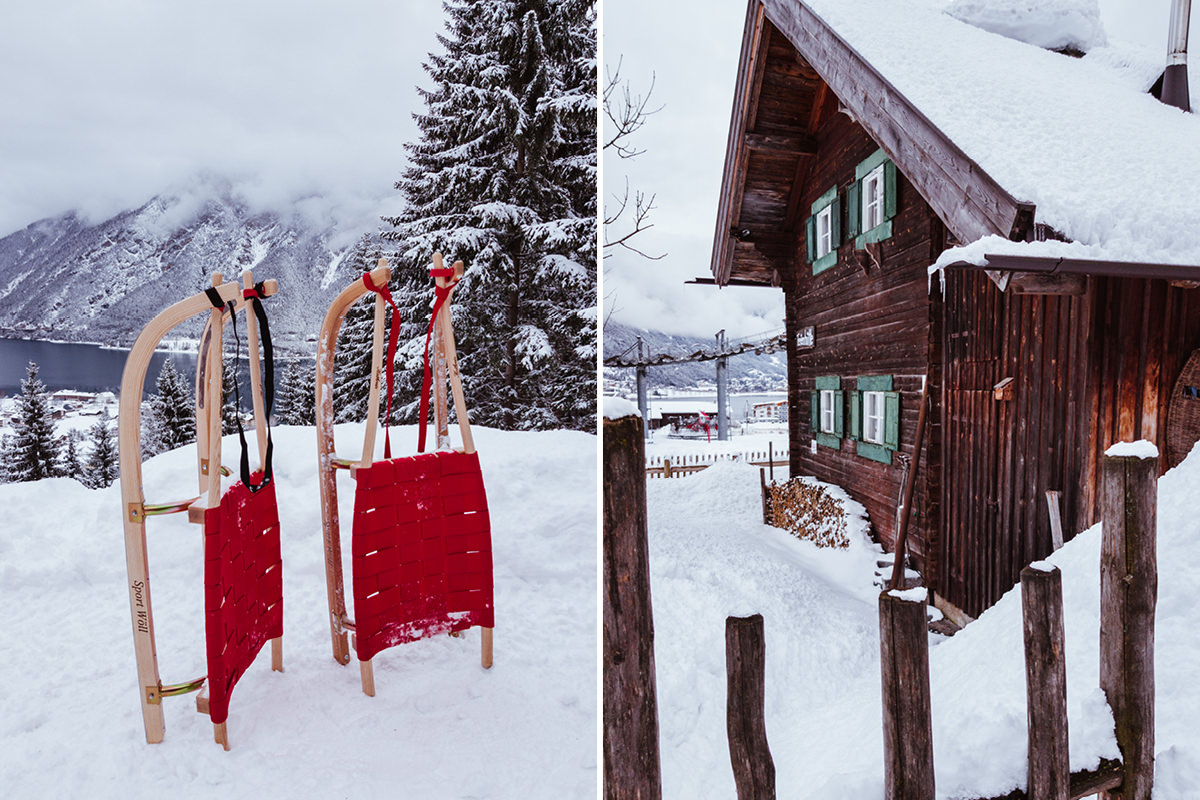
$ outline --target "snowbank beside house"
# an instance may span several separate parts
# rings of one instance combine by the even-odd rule
[[[779,797],[870,800],[884,797],[876,587],[870,585],[878,549],[860,539],[848,550],[823,550],[762,524],[757,469],[725,462],[688,478],[648,482],[652,589],[665,798],[733,796],[734,789],[725,730],[724,617],[763,613],[766,639],[766,727],[776,766]],[[954,638],[931,637],[931,679],[937,794],[939,798],[999,796],[1025,784],[1026,717],[1020,593],[1016,588]],[[1159,595],[1156,628],[1156,800],[1186,800],[1200,783],[1200,687],[1194,680],[1194,665],[1200,662],[1200,637],[1195,633],[1200,603],[1193,586],[1200,569],[1200,517],[1194,513],[1194,487],[1200,484],[1200,454],[1195,453],[1159,481]],[[1099,525],[1080,534],[1047,560],[1063,570],[1071,768],[1079,771],[1118,755],[1109,707],[1098,687]]]
[[[1029,0],[954,0],[946,10],[949,15],[978,28],[1029,44],[1050,50],[1072,49],[1085,52],[1106,43],[1107,39],[1100,17],[1100,10],[1098,0],[1054,0],[1050,2],[1033,2]]]
[[[0,486],[6,521],[0,533],[0,600],[9,611],[4,659],[0,662],[0,784],[8,797],[173,798],[282,797],[425,798],[595,798],[597,775],[596,436],[575,432],[509,433],[474,427],[491,512],[495,575],[495,666],[488,672],[479,666],[479,630],[473,628],[460,639],[441,636],[389,649],[375,659],[376,697],[363,695],[354,658],[343,668],[331,658],[313,427],[273,429],[283,560],[285,673],[271,673],[269,656],[261,654],[233,691],[229,719],[230,753],[213,743],[210,719],[195,712],[194,695],[165,699],[166,736],[162,744],[146,745],[139,704],[126,579],[119,485],[94,492],[67,478]],[[201,530],[175,515],[150,519],[147,540],[160,672],[165,683],[188,681],[205,673]],[[186,447],[149,460],[144,469],[146,495],[153,502],[186,497],[196,485],[194,449]],[[347,580],[354,484],[342,472],[338,478]],[[362,425],[342,425],[336,431],[343,454],[362,441]],[[393,428],[393,444],[413,441],[415,428]],[[223,440],[225,457],[237,456],[236,436]]]

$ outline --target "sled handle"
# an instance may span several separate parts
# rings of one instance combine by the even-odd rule
[[[140,700],[147,742],[156,743],[162,740],[165,728],[161,704],[154,702],[161,682],[157,663],[145,536],[144,494],[141,466],[141,398],[147,371],[156,346],[168,332],[189,318],[212,308],[208,293],[200,292],[170,306],[151,319],[141,331],[129,353],[122,375],[118,428],[119,466],[128,585]],[[223,302],[240,301],[240,286],[230,283],[214,286],[213,290]],[[210,467],[210,473],[219,474],[219,470]]]
[[[346,616],[340,538],[340,526],[337,503],[335,452],[333,421],[333,375],[337,336],[349,307],[369,290],[360,279],[343,289],[332,302],[323,320],[318,341],[315,398],[319,483],[325,553],[326,578],[333,653],[336,661],[343,665],[349,663],[350,655],[346,631],[340,623]],[[378,287],[386,286],[391,276],[386,259],[380,259],[377,268],[369,273],[371,282]],[[373,363],[373,375],[378,376]]]
[[[451,314],[454,287],[463,275],[466,268],[460,259],[452,265],[454,276],[452,284],[446,277],[435,277],[435,285],[443,290],[449,287],[449,294],[441,307],[435,325],[439,334],[435,351],[435,362],[440,368],[443,363],[449,378],[462,439],[464,452],[468,454],[475,452],[457,357]],[[435,418],[441,446],[441,431],[445,430],[448,423],[448,409],[440,408],[435,402]],[[444,270],[444,258],[440,252],[433,255],[434,270]],[[439,377],[438,383],[444,388],[444,380]],[[445,414],[444,418],[438,419],[439,412]]]

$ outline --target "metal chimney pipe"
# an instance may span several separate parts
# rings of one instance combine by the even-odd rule
[[[1163,102],[1177,107],[1185,111],[1190,111],[1190,101],[1187,72],[1187,48],[1190,14],[1190,0],[1173,0],[1171,10],[1168,39],[1168,62],[1164,73],[1161,98]]]

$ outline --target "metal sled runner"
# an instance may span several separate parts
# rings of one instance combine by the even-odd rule
[[[434,256],[435,302],[426,341],[425,386],[421,394],[418,455],[393,459],[385,423],[385,460],[376,462],[374,454],[384,360],[384,320],[387,304],[393,307],[392,331],[387,349],[388,406],[384,422],[390,417],[392,370],[400,319],[387,287],[390,274],[385,262],[340,293],[329,309],[321,330],[317,363],[316,408],[319,473],[329,609],[334,660],[349,663],[348,634],[352,632],[365,694],[374,696],[373,656],[384,648],[445,632],[453,635],[471,626],[481,626],[481,663],[486,669],[492,665],[493,591],[490,526],[482,478],[471,434],[457,362],[450,313],[450,298],[463,270],[461,262],[446,270],[439,254]],[[333,372],[337,335],[349,306],[368,292],[376,294],[371,374],[366,425],[361,460],[338,459],[333,446]],[[346,469],[357,482],[352,537],[354,620],[347,615],[344,591],[336,479],[338,469]],[[438,451],[423,453],[429,387],[432,391]],[[450,450],[447,380],[451,386],[463,448]]]
[[[229,696],[238,679],[268,640],[272,645],[272,668],[282,672],[282,590],[278,517],[271,474],[271,444],[267,421],[273,393],[273,360],[269,332],[260,299],[277,293],[276,281],[254,285],[250,271],[242,274],[242,285],[224,282],[215,274],[212,288],[170,306],[146,325],[129,353],[122,378],[119,420],[119,455],[125,543],[138,682],[147,743],[161,742],[165,732],[162,698],[202,690],[207,680],[210,695],[197,697],[197,709],[212,716],[215,740],[229,749],[226,727]],[[197,360],[196,407],[198,496],[178,502],[146,503],[142,484],[140,429],[142,391],[151,356],[164,335],[182,322],[206,310],[210,311]],[[208,675],[185,683],[164,685],[159,676],[149,578],[146,521],[151,516],[187,511],[190,521],[204,527],[205,634]],[[226,322],[236,325],[236,313],[246,309],[247,336],[250,349],[250,377],[261,471],[251,476],[244,434],[241,438],[241,479],[222,495],[221,476],[230,472],[221,466],[222,334]],[[266,391],[257,355],[260,325],[266,366]]]

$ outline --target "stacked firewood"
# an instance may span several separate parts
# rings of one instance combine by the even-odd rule
[[[844,508],[841,502],[829,494],[822,486],[797,479],[793,479],[783,482],[772,482],[766,486],[766,516],[768,524],[788,531],[799,538],[812,541],[819,547],[845,548],[849,546]]]

